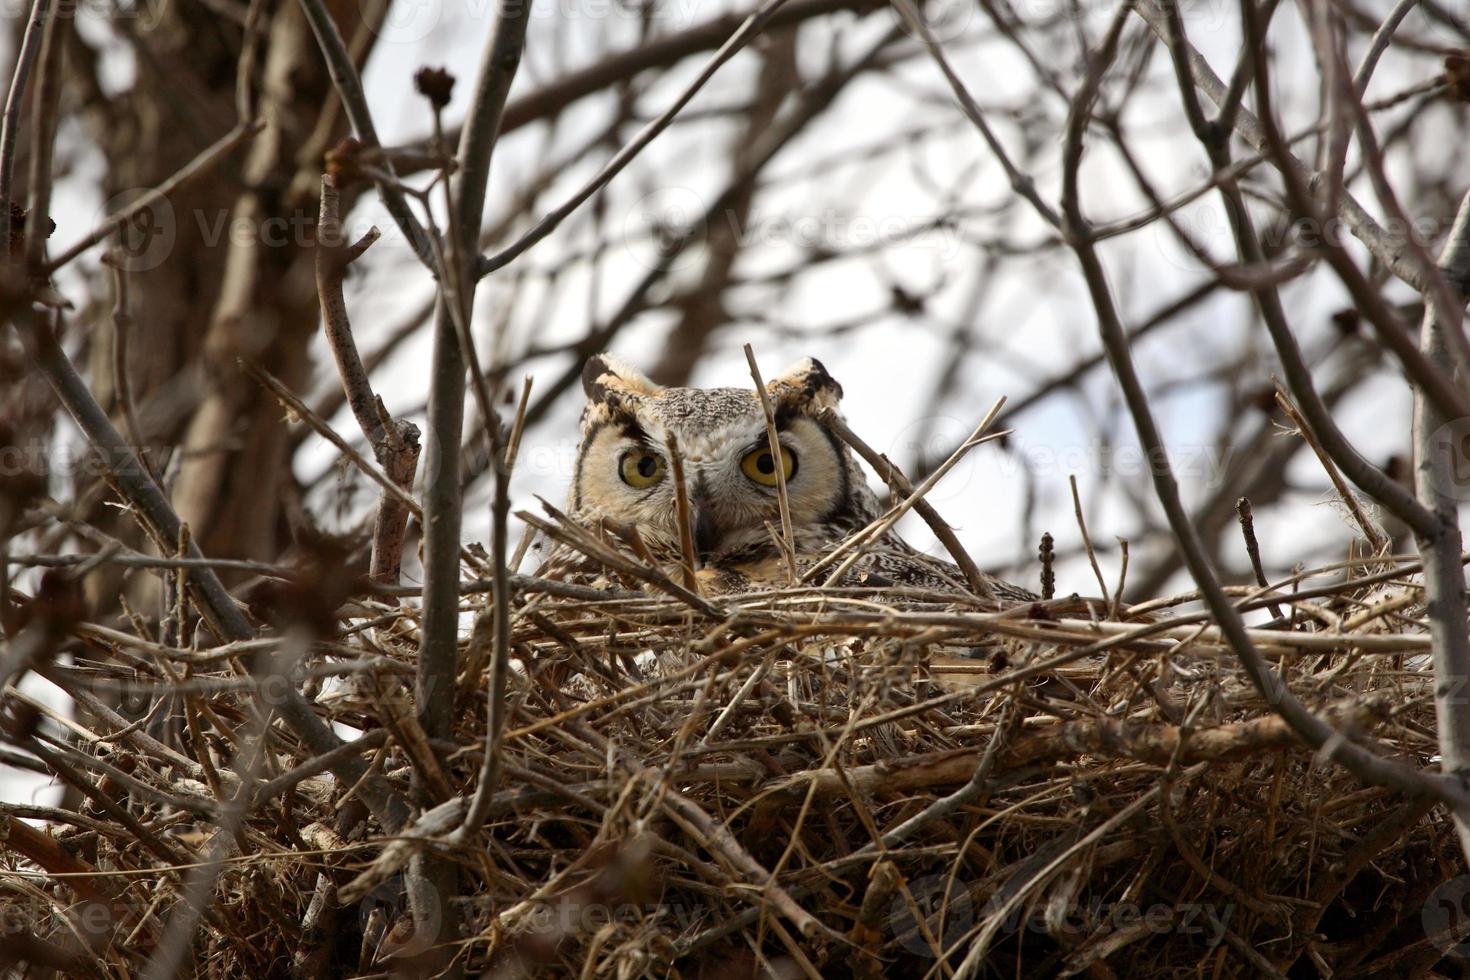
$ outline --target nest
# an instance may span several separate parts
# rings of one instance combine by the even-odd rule
[[[0,891],[11,961],[58,965],[69,975],[130,976],[168,954],[207,976],[416,976],[438,971],[449,953],[471,974],[608,976],[1205,976],[1422,974],[1457,948],[1460,858],[1445,808],[1363,782],[1299,741],[1247,678],[1214,624],[1182,595],[1132,607],[1071,597],[1009,608],[912,591],[811,587],[706,599],[514,578],[505,725],[489,794],[467,827],[485,767],[488,689],[495,616],[487,582],[467,583],[457,684],[436,703],[452,714],[452,738],[428,739],[416,716],[417,604],[382,595],[340,603],[327,582],[296,583],[271,601],[300,611],[270,639],[202,650],[77,621],[66,625],[72,655],[35,666],[86,708],[79,720],[53,715],[11,693],[7,727],[53,772],[65,770],[92,790],[60,808],[7,804],[0,811]],[[1278,608],[1253,634],[1260,649],[1300,698],[1346,738],[1421,769],[1435,766],[1433,688],[1414,565],[1385,561],[1323,569],[1270,596],[1237,588],[1244,609]],[[365,800],[366,779],[347,786],[275,719],[260,716],[260,657],[274,658],[344,735],[372,777],[412,805],[391,835]],[[154,738],[108,694],[154,685],[183,708],[171,740]]]

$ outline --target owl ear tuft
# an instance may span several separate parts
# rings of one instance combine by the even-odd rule
[[[796,362],[767,383],[767,391],[777,400],[790,406],[801,406],[813,413],[829,408],[835,408],[843,395],[843,388],[827,371],[822,363],[814,358],[809,357]]]
[[[590,357],[584,366],[581,376],[582,385],[590,402],[605,402],[613,398],[645,397],[657,394],[662,389],[636,369],[619,358],[606,352]]]

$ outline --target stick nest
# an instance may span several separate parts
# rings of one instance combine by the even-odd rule
[[[0,904],[28,962],[60,956],[74,975],[132,976],[171,941],[192,886],[211,896],[184,960],[208,976],[423,975],[445,950],[434,930],[458,918],[457,960],[474,974],[617,976],[1260,976],[1315,969],[1340,977],[1428,970],[1462,937],[1434,930],[1435,897],[1457,873],[1457,842],[1445,808],[1361,781],[1300,743],[1247,679],[1215,626],[1182,596],[1131,607],[1068,598],[1012,607],[907,591],[817,587],[704,599],[513,578],[508,710],[496,789],[483,824],[459,833],[483,767],[494,611],[485,583],[465,587],[465,625],[449,740],[427,739],[414,714],[417,604],[382,595],[339,603],[315,586],[273,596],[276,609],[321,599],[333,615],[299,616],[254,645],[202,649],[76,621],[38,670],[80,700],[78,718],[49,715],[12,691],[6,721],[12,740],[40,744],[113,805],[74,793],[58,808],[6,803],[0,811]],[[1414,767],[1435,767],[1433,688],[1413,566],[1386,562],[1325,570],[1273,595],[1281,616],[1253,631],[1262,652],[1305,703],[1347,738]],[[395,835],[278,722],[259,717],[270,691],[247,672],[247,659],[268,654],[293,661],[295,682],[411,809]],[[116,692],[152,685],[169,691],[182,713],[171,734],[130,719]],[[255,745],[267,750],[247,775],[254,795],[232,827],[225,815],[241,795],[236,759]],[[454,875],[416,894],[414,868],[428,857],[447,858]],[[1268,598],[1238,589],[1246,609],[1266,609]]]

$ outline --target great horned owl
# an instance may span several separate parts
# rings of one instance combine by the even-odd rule
[[[672,434],[682,459],[698,578],[708,593],[720,594],[787,585],[790,578],[773,528],[780,528],[777,462],[770,451],[764,410],[754,388],[662,388],[619,359],[605,353],[589,358],[581,377],[588,401],[581,418],[582,438],[569,500],[570,517],[586,528],[606,522],[633,528],[649,551],[672,576],[682,560],[676,492],[667,447]],[[881,515],[880,505],[854,455],[824,422],[824,412],[837,406],[843,390],[818,361],[808,357],[766,383],[777,426],[798,570],[808,569],[837,545]],[[870,544],[843,584],[873,586],[897,585],[955,593],[968,591],[958,567],[915,550],[890,531]],[[601,572],[571,548],[561,548],[549,558],[541,574],[558,577]],[[1034,595],[1001,580],[991,580],[992,590],[1001,600],[1027,601]]]

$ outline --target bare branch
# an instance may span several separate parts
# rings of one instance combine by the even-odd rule
[[[475,268],[476,275],[482,277],[504,267],[557,228],[565,219],[609,182],[650,143],[672,123],[674,119],[725,63],[759,35],[786,0],[766,0],[720,48],[701,72],[680,94],[668,108],[648,124],[589,180],[563,203],[545,216],[511,245],[492,255],[481,257]]]
[[[331,14],[322,0],[300,0],[300,4],[321,49],[329,72],[357,138],[367,150],[378,150],[381,146],[356,68]],[[428,236],[409,206],[406,198],[398,184],[392,162],[385,157],[380,162],[389,179],[374,181],[385,206],[421,262],[432,271],[437,271]]]

